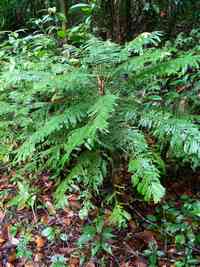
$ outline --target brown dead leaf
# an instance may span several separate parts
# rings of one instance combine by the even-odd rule
[[[1,246],[4,242],[5,243],[6,240],[2,237],[0,235],[0,244]]]
[[[160,17],[166,17],[167,15],[168,14],[164,11],[161,11],[160,13]]]
[[[69,203],[70,207],[76,209],[80,210],[81,208],[81,206],[79,202],[77,201],[69,201]]]
[[[129,226],[131,230],[131,232],[135,232],[136,231],[138,227],[135,221],[131,220],[130,219],[128,226],[129,224]]]
[[[72,195],[68,196],[68,201],[77,201],[78,200],[78,196],[75,194],[70,194]]]
[[[43,192],[45,192],[49,190],[49,188],[50,190],[53,184],[53,183],[54,182],[49,180],[49,176],[48,175],[44,175],[43,177],[42,175],[42,180],[44,184],[45,187],[44,188]]]
[[[32,262],[28,262],[23,266],[26,267],[35,267],[34,263]]]
[[[36,235],[35,240],[34,239],[37,249],[39,250],[45,246],[45,242],[46,242],[44,238],[38,235]]]
[[[87,263],[85,267],[96,267],[96,265],[92,262],[91,261]]]
[[[71,208],[78,209],[78,210],[81,209],[81,206],[78,200],[78,195],[74,194],[73,194],[69,196],[68,199],[69,204]]]
[[[140,257],[139,257],[133,262],[133,266],[136,267],[148,267],[147,262],[144,258]]]
[[[46,225],[48,224],[49,220],[48,214],[47,216],[45,213],[45,215],[41,217],[41,222]]]
[[[63,224],[67,226],[70,226],[72,222],[70,218],[66,217],[65,216],[62,220]]]
[[[169,248],[167,252],[170,257],[174,257],[173,256],[177,251],[175,246],[176,245],[172,246]]]
[[[99,210],[96,206],[90,213],[91,218],[96,218],[98,216]]]
[[[112,211],[108,209],[105,209],[104,214],[104,221],[105,225],[110,225],[111,223],[110,217],[112,213]]]
[[[70,208],[66,207],[65,206],[64,211],[66,214],[67,212],[67,216],[70,217],[74,217],[74,210],[73,212]]]
[[[36,255],[35,253],[34,262],[38,263],[42,261],[43,259],[43,254],[41,253],[37,253]]]
[[[5,217],[5,211],[4,213],[1,209],[0,212],[0,223],[2,223]]]
[[[71,255],[69,262],[69,267],[79,267],[79,262],[80,262],[78,257],[72,256]]]
[[[16,251],[14,250],[12,250],[9,254],[7,258],[8,262],[11,263],[15,262],[16,258]]]
[[[178,93],[185,91],[186,88],[187,90],[187,87],[185,86],[178,86],[177,85],[176,90]]]
[[[50,201],[46,201],[46,204],[45,202],[48,211],[50,215],[56,215],[56,211],[53,205]]]
[[[60,253],[65,253],[63,254],[69,255],[73,253],[75,249],[74,247],[60,247],[59,250]]]
[[[144,242],[146,244],[147,244],[152,241],[155,241],[154,233],[148,230],[144,230],[143,232],[136,233],[135,236],[137,238]]]
[[[0,231],[0,245],[4,244],[8,239],[8,225],[4,225]]]
[[[8,262],[7,264],[6,262],[6,267],[14,267],[14,265],[13,264]]]
[[[124,260],[121,264],[120,262],[120,267],[130,267],[130,263],[128,262],[124,262]]]
[[[146,135],[145,138],[146,138],[149,145],[155,145],[156,141],[156,140],[148,135]]]

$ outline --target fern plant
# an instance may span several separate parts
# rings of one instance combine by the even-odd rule
[[[104,179],[111,177],[111,165],[114,169],[118,163],[114,160],[117,154],[126,159],[133,186],[143,196],[144,200],[158,202],[164,197],[165,191],[161,181],[165,163],[162,159],[163,149],[167,150],[166,155],[176,160],[190,163],[193,168],[200,165],[200,135],[198,121],[199,117],[188,108],[187,113],[178,108],[182,99],[182,92],[178,92],[175,81],[182,80],[188,75],[188,70],[198,71],[200,57],[198,51],[193,48],[188,52],[177,50],[175,46],[159,46],[161,33],[154,32],[142,34],[132,41],[122,46],[108,41],[102,41],[93,37],[82,46],[78,48],[68,45],[61,50],[53,46],[55,40],[49,39],[48,44],[40,40],[46,40],[46,35],[36,35],[29,39],[16,37],[20,42],[24,43],[23,47],[27,47],[26,52],[18,46],[14,51],[12,44],[8,42],[4,45],[4,51],[1,55],[0,62],[1,66],[0,115],[0,130],[3,146],[7,147],[12,163],[26,171],[36,171],[51,170],[56,181],[55,201],[62,206],[65,202],[65,193],[73,188],[75,184],[90,191],[93,195],[100,194]],[[173,91],[178,94],[177,106],[169,100],[169,96]],[[150,136],[155,139],[156,145],[148,142]]]

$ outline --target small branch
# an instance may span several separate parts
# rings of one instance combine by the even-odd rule
[[[100,96],[106,95],[105,94],[105,80],[98,75],[97,77],[98,87],[98,92]]]

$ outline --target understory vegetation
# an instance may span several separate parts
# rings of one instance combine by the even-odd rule
[[[199,228],[200,206],[199,196],[200,138],[199,116],[200,90],[200,29],[192,24],[192,28],[171,34],[165,29],[173,22],[172,18],[185,11],[190,22],[194,5],[192,1],[190,7],[186,6],[184,0],[171,4],[170,14],[163,10],[164,6],[156,2],[146,5],[142,11],[142,20],[152,15],[152,32],[139,30],[132,36],[119,35],[125,26],[113,30],[113,36],[104,37],[102,32],[110,33],[109,29],[100,28],[100,15],[103,10],[102,1],[87,1],[79,3],[51,2],[25,3],[20,14],[20,4],[13,0],[13,11],[18,18],[26,9],[28,18],[19,21],[18,29],[14,28],[6,1],[0,5],[0,16],[5,17],[2,27],[0,48],[0,201],[0,266],[88,266],[118,266],[122,267],[135,266],[200,266],[200,237]],[[163,29],[157,25],[164,16],[170,24],[163,21]],[[74,15],[79,22],[74,22]]]

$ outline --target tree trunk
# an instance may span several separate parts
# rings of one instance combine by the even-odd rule
[[[65,0],[58,0],[59,4],[59,9],[62,14],[64,14],[65,18],[65,19],[62,24],[62,28],[65,32],[67,28],[67,21],[66,23],[67,17],[67,1]]]

